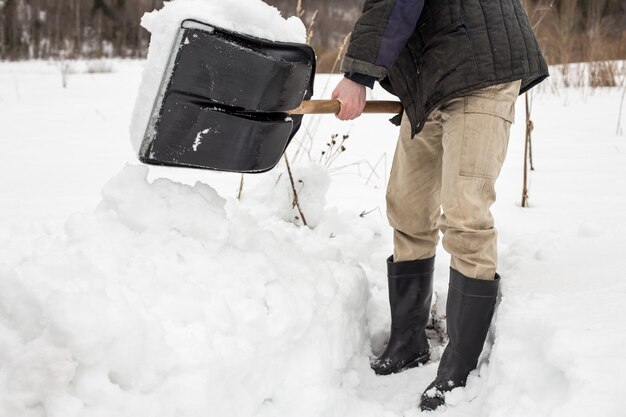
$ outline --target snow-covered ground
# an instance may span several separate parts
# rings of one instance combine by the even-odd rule
[[[391,252],[391,232],[385,221],[384,190],[398,131],[381,116],[367,116],[347,124],[330,117],[309,117],[290,153],[305,213],[315,228],[298,227],[291,205],[285,170],[281,165],[267,175],[245,176],[241,202],[236,199],[241,176],[203,171],[137,166],[127,131],[142,71],[142,61],[113,61],[111,73],[87,74],[84,63],[76,63],[64,90],[58,65],[40,62],[0,63],[0,416],[225,416],[413,416],[418,395],[434,377],[441,348],[436,340],[432,364],[397,375],[378,377],[368,367],[368,358],[382,350],[389,326],[384,258]],[[622,91],[600,90],[584,96],[575,90],[560,90],[558,96],[546,86],[534,96],[534,156],[536,169],[531,178],[531,208],[520,209],[523,154],[523,99],[520,103],[494,210],[498,225],[503,297],[495,323],[496,340],[489,359],[463,389],[452,392],[444,416],[626,416],[625,380],[626,376],[626,221],[626,138],[615,134]],[[349,135],[345,150],[329,167],[317,164],[333,133]],[[436,288],[440,301],[445,298],[448,256],[441,250],[437,259]],[[328,96],[336,80],[320,76],[316,94]],[[371,97],[388,98],[378,87]]]

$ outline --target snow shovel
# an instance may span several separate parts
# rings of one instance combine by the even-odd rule
[[[316,60],[314,49],[304,44],[273,42],[232,32],[193,20],[185,20],[180,27],[139,152],[139,160],[148,164],[195,168],[244,173],[260,173],[270,170],[278,163],[290,141],[300,128],[304,114],[338,113],[341,104],[336,101],[307,101],[312,97]],[[372,113],[400,113],[402,109],[400,102],[369,102],[365,111]]]

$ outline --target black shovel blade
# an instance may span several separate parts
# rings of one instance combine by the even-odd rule
[[[230,32],[194,21],[184,21],[180,30],[170,62],[139,155],[141,161],[150,164],[199,168],[233,172],[256,173],[267,171],[276,165],[301,124],[302,116],[288,116],[285,112],[299,106],[302,101],[312,96],[315,67],[315,54],[308,45],[271,42]]]
[[[233,113],[222,107],[215,107],[203,102],[196,102],[188,97],[174,92],[168,95],[164,104],[166,111],[160,120],[157,138],[150,148],[149,158],[145,162],[163,165],[205,168],[222,171],[256,173],[265,171],[275,166],[282,155],[288,140],[295,130],[293,121],[281,113]]]

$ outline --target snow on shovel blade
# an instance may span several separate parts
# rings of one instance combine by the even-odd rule
[[[142,144],[139,154],[140,161],[150,164],[199,168],[233,172],[256,173],[268,171],[277,164],[291,139],[300,127],[302,116],[289,116],[286,112],[299,106],[301,102],[312,97],[315,68],[315,53],[308,45],[272,42],[230,32],[195,21],[185,20],[180,28]]]

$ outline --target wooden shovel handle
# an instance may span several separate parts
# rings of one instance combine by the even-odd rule
[[[296,109],[287,112],[294,115],[315,114],[337,114],[341,108],[341,103],[337,100],[312,100],[308,101],[303,101],[301,105]],[[365,106],[364,113],[388,113],[397,114],[402,112],[403,108],[401,103],[397,101],[368,101]]]

